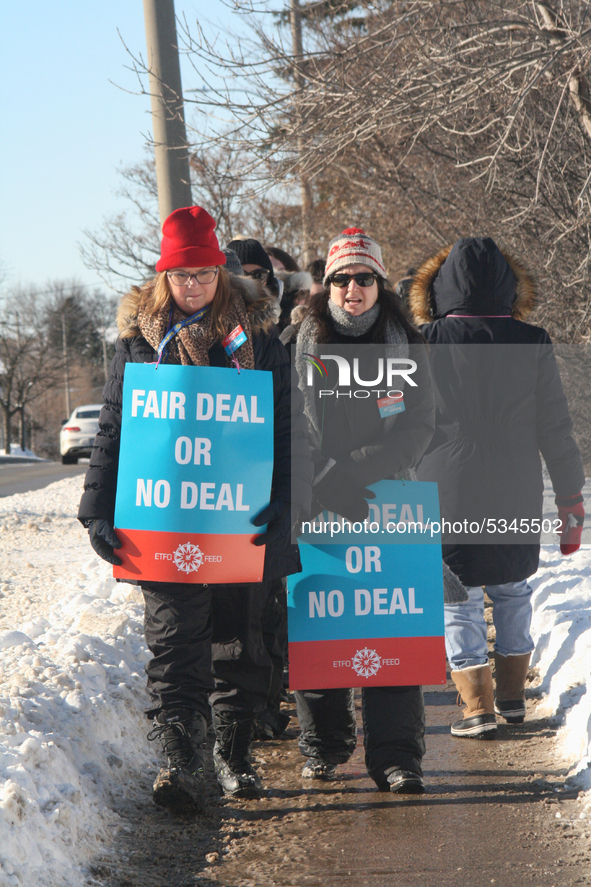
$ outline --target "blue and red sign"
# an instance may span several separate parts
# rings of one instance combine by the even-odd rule
[[[213,584],[262,581],[265,548],[252,545],[255,536],[252,520],[269,503],[273,463],[273,392],[271,372],[220,368],[127,363],[124,376],[122,425],[115,518],[115,527],[124,547],[117,551],[124,565],[114,568],[114,577],[138,580]]]
[[[400,481],[383,481],[370,487],[377,495],[370,505],[370,515],[367,521],[353,524],[325,511],[315,522],[304,522],[299,544],[304,572],[288,578],[289,650],[290,689],[299,689],[360,686],[388,686],[445,683],[442,561],[439,528],[439,510],[436,484]]]
[[[405,411],[403,395],[402,391],[397,391],[390,396],[383,397],[377,400],[378,409],[381,417],[386,418],[397,413]]]
[[[231,331],[223,340],[222,344],[227,354],[230,355],[247,341],[247,337],[240,325],[239,325]]]

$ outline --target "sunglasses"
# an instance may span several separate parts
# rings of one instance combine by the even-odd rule
[[[267,281],[270,273],[267,269],[260,268],[252,271],[247,271],[243,270],[243,274],[249,276],[253,278],[261,281],[264,283]]]
[[[330,279],[330,283],[339,288],[343,288],[348,287],[352,279],[354,280],[359,287],[369,287],[374,283],[377,278],[376,274],[372,272],[362,272],[352,275],[341,273],[342,274],[336,273]]]

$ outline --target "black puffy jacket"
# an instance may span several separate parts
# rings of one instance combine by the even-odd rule
[[[430,346],[431,368],[436,400],[436,431],[417,469],[418,479],[438,482],[442,517],[452,522],[466,520],[494,527],[500,519],[531,527],[531,521],[542,517],[543,479],[540,452],[544,458],[556,496],[570,497],[579,494],[584,482],[584,472],[550,339],[545,330],[523,322],[533,308],[536,292],[533,278],[519,262],[501,251],[490,238],[464,238],[429,260],[418,271],[410,293],[410,308]],[[451,540],[444,534],[444,559],[465,584],[470,586],[502,584],[524,580],[538,569],[540,535],[518,533],[457,535]]]
[[[320,450],[311,450],[317,472],[332,457],[360,486],[367,486],[387,478],[394,478],[416,465],[433,434],[434,422],[434,402],[426,349],[420,336],[415,332],[411,340],[411,357],[418,363],[414,379],[416,387],[406,386],[405,391],[405,411],[399,415],[381,418],[375,396],[368,399],[358,399],[347,397],[325,399],[324,433]],[[359,352],[368,355],[372,346],[378,346],[373,330],[358,338],[349,337],[336,333],[327,314],[326,321],[331,345],[366,349]],[[306,312],[305,307],[297,315],[297,322],[284,331],[282,341],[295,347]],[[336,387],[335,365],[329,361],[328,377],[319,383],[315,374],[313,383],[332,390]]]
[[[275,323],[278,312],[277,303],[256,281],[231,276],[233,287],[243,298],[251,321],[255,369],[271,371],[273,375],[274,407],[274,463],[271,499],[282,498],[305,511],[310,507],[312,466],[309,455],[302,399],[286,350],[279,340]],[[157,353],[141,334],[136,323],[140,291],[133,291],[124,298],[118,313],[119,338],[103,394],[104,404],[99,420],[99,431],[95,439],[77,518],[86,526],[93,519],[104,518],[113,523],[114,515],[121,427],[123,379],[126,363],[154,363]],[[288,575],[301,570],[298,548],[287,537],[266,545],[263,581]],[[222,344],[216,341],[209,350],[210,366],[228,366]],[[236,453],[238,459],[248,459],[248,453]]]

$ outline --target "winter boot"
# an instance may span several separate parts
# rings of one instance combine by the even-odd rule
[[[324,781],[332,781],[336,779],[336,765],[328,762],[319,757],[309,757],[302,770],[302,777],[308,779],[316,779]]]
[[[149,742],[159,738],[168,761],[168,766],[161,769],[153,786],[153,800],[157,805],[168,808],[175,813],[185,814],[203,811],[205,800],[204,760],[204,746],[207,730],[206,720],[200,713],[184,709],[179,710],[161,711],[154,720],[154,727],[148,735]]]
[[[523,723],[526,712],[525,695],[524,691],[531,653],[513,656],[505,656],[495,653],[495,679],[496,683],[495,706],[495,712],[503,717],[509,724],[518,724]]]
[[[250,747],[254,734],[254,719],[231,711],[219,711],[213,707],[213,721],[216,738],[213,755],[217,778],[224,795],[241,798],[257,798],[261,796],[263,789],[261,781],[250,761]]]
[[[396,769],[387,775],[387,788],[382,789],[397,794],[421,794],[425,793],[425,786],[422,778],[419,774],[403,769]]]
[[[466,704],[463,719],[456,722],[450,727],[452,736],[480,739],[494,739],[496,735],[496,721],[494,711],[492,674],[490,665],[469,667],[463,670],[451,670],[451,676],[456,687],[460,698]]]
[[[255,719],[254,738],[258,740],[267,741],[282,738],[290,722],[290,717],[287,713],[283,712],[277,707],[272,708],[268,707],[266,711],[262,713]]]

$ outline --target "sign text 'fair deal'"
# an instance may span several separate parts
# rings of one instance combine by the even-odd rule
[[[114,571],[116,577],[164,581],[212,583],[261,581],[264,551],[253,545],[254,531],[252,520],[269,502],[273,460],[273,404],[272,375],[266,372],[209,367],[127,364],[124,379],[122,429],[115,522],[124,547],[118,553],[125,563]]]

